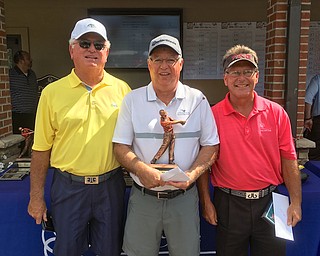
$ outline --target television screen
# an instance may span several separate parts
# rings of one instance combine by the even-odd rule
[[[115,10],[109,9],[105,11],[97,9],[95,10],[89,10],[88,15],[104,24],[107,30],[107,34],[108,38],[111,43],[111,46],[107,64],[108,68],[147,68],[148,49],[150,41],[155,37],[162,34],[168,34],[177,38],[182,44],[181,31],[181,11],[169,11],[163,10],[160,12],[159,10],[155,11],[150,10],[146,11],[128,10]]]

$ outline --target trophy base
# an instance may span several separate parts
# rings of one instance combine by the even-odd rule
[[[163,173],[167,172],[168,171],[177,167],[179,167],[175,164],[149,164],[150,167],[151,165],[151,167],[156,169]]]

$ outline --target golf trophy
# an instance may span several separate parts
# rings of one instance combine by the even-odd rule
[[[160,123],[163,128],[164,132],[162,145],[160,147],[158,151],[155,155],[151,161],[150,166],[162,172],[165,172],[172,169],[176,168],[177,166],[174,162],[174,156],[175,136],[173,128],[173,125],[178,124],[184,125],[186,122],[186,120],[175,120],[168,116],[167,112],[163,109],[159,111],[160,117]],[[156,163],[158,159],[162,156],[167,149],[168,149],[169,157],[169,163],[167,164],[158,164]]]

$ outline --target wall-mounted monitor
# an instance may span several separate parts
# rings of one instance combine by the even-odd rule
[[[111,47],[107,65],[108,68],[147,68],[148,49],[150,41],[155,37],[164,33],[176,37],[182,45],[182,9],[88,9],[88,16],[97,20],[104,24],[107,30],[108,39],[111,43]]]

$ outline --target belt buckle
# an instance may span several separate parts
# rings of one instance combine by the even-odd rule
[[[99,177],[97,176],[85,176],[84,179],[85,180],[84,183],[88,185],[94,185],[99,184]]]
[[[168,193],[167,192],[163,192],[159,191],[161,192],[157,192],[157,198],[163,200],[167,200],[168,198]]]
[[[245,192],[245,198],[248,199],[259,199],[259,192]]]

